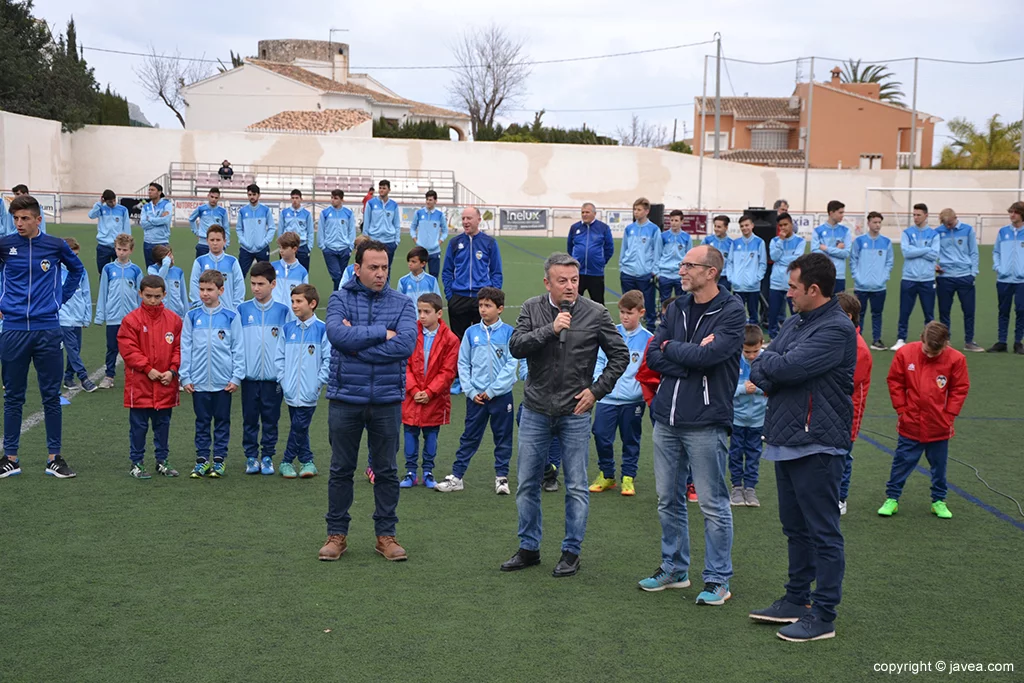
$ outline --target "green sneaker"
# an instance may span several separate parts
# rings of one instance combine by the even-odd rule
[[[215,461],[209,474],[209,478],[221,478],[226,472],[225,466],[223,461]]]
[[[951,519],[953,515],[949,510],[944,500],[933,501],[931,508],[931,512],[939,518],[942,519]]]
[[[212,467],[209,461],[198,461],[189,476],[194,479],[202,478],[210,472]]]
[[[287,479],[292,479],[297,478],[298,475],[293,464],[290,462],[284,462],[283,460],[278,468],[281,476]]]
[[[888,498],[878,510],[877,514],[881,516],[891,517],[893,515],[898,512],[898,499]]]
[[[313,462],[302,463],[299,473],[299,478],[308,478],[315,477],[318,473],[317,469]]]
[[[151,478],[150,474],[146,469],[143,463],[133,463],[132,469],[130,470],[129,475],[135,478],[140,479],[147,480]],[[935,510],[935,505],[933,505],[933,513]]]
[[[178,471],[174,469],[165,461],[157,461],[157,472],[162,475],[166,477],[178,477],[179,475]]]

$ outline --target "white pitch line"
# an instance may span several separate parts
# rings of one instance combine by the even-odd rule
[[[24,435],[29,430],[43,422],[45,417],[45,412],[41,410],[24,419],[21,428],[21,434]],[[95,383],[99,381],[105,373],[105,364],[89,375],[89,379]],[[72,388],[64,395],[69,400],[79,393],[84,391],[80,385]],[[116,365],[122,365],[122,359],[118,355]],[[106,391],[99,389],[97,391]]]

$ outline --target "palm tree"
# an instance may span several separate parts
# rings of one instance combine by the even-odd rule
[[[841,81],[847,83],[880,83],[879,99],[894,104],[904,106],[903,98],[905,94],[901,90],[902,83],[895,80],[895,75],[883,64],[872,64],[862,65],[860,59],[855,60],[851,58],[842,64]]]
[[[938,168],[955,169],[1014,169],[1018,168],[1021,140],[1022,121],[1003,124],[996,113],[986,123],[986,130],[980,132],[974,124],[963,118],[958,117],[950,120],[947,125],[953,140],[943,148]]]
[[[244,64],[244,60],[240,54],[235,54],[231,49],[230,54],[231,69],[238,68]],[[219,66],[218,67],[218,71],[222,73],[230,70],[224,63],[222,60],[218,59]]]

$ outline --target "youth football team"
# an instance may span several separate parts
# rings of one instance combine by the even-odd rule
[[[108,189],[88,215],[98,220],[97,255],[100,283],[94,321],[107,327],[106,373],[98,388],[90,379],[80,356],[82,329],[90,324],[92,304],[88,275],[58,313],[67,362],[63,381],[69,390],[78,376],[84,391],[113,387],[118,353],[125,363],[124,406],[129,409],[130,476],[150,479],[144,460],[147,432],[152,426],[157,474],[179,476],[168,461],[170,412],[179,405],[179,389],[193,396],[196,459],[191,478],[219,478],[226,473],[232,394],[241,391],[246,474],[274,475],[282,398],[289,410],[290,432],[277,471],[285,478],[309,478],[318,474],[308,436],[314,412],[328,375],[331,350],[324,324],[315,316],[322,297],[308,282],[309,256],[317,230],[298,190],[291,192],[292,206],[282,211],[279,231],[255,184],[247,188],[249,203],[239,211],[240,259],[227,254],[229,219],[215,187],[188,220],[198,240],[188,288],[169,243],[168,201],[155,183],[143,224],[148,275],[130,261],[135,245],[125,212]],[[480,319],[460,340],[442,320],[443,302],[437,278],[441,245],[447,237],[447,222],[431,190],[413,222],[412,237],[418,243],[407,255],[409,274],[399,280],[399,291],[413,299],[419,315],[417,346],[408,364],[402,416],[405,432],[406,473],[400,487],[424,486],[444,493],[464,490],[464,475],[490,424],[494,440],[495,493],[507,496],[513,415],[512,388],[525,372],[507,349],[513,327],[501,321],[506,296],[499,288],[483,287],[476,296]],[[974,282],[979,266],[976,234],[949,209],[941,211],[939,228],[929,228],[927,206],[916,204],[913,224],[900,237],[904,260],[897,351],[887,378],[891,401],[898,414],[899,441],[880,516],[895,514],[904,482],[924,453],[932,468],[932,513],[947,519],[945,471],[950,436],[969,387],[966,361],[949,343],[949,317],[954,294],[959,296],[964,316],[966,351],[985,351],[974,342]],[[693,244],[680,211],[673,211],[664,232],[648,220],[651,203],[641,197],[633,206],[634,222],[624,230],[620,259],[619,331],[631,351],[631,362],[611,393],[597,404],[593,429],[600,472],[589,490],[635,495],[643,414],[660,380],[643,361],[656,321],[655,288],[660,292],[662,311],[681,293],[679,265]],[[732,506],[755,507],[766,396],[748,377],[764,341],[760,325],[761,285],[770,257],[774,263],[767,300],[769,337],[775,337],[786,315],[787,268],[806,248],[789,213],[781,212],[770,245],[754,234],[753,216],[741,217],[739,238],[728,237],[729,216],[714,216],[712,234],[703,239],[726,257],[719,284],[741,298],[748,312],[729,456]],[[880,234],[883,215],[869,213],[866,234],[855,237],[843,223],[845,205],[831,201],[826,222],[813,230],[810,249],[825,252],[836,266],[836,294],[856,327],[871,308],[873,350],[883,350],[881,318],[894,257],[892,241]],[[1010,308],[1017,305],[1013,352],[1024,355],[1024,202],[1009,207],[1010,224],[999,231],[994,251],[999,313],[999,340],[989,352],[1006,351]],[[360,238],[341,190],[334,190],[319,220],[319,243],[335,289],[352,277],[350,258]],[[439,429],[450,422],[452,386],[466,394],[465,426],[450,474],[438,481],[434,477]],[[871,356],[864,338],[859,337],[852,438],[856,439],[870,382]],[[920,342],[907,343],[909,315],[920,298],[926,323]],[[848,456],[840,493],[840,512],[845,515],[853,457]],[[0,465],[0,478],[19,473],[16,454],[7,453]],[[5,240],[14,235],[15,202],[3,215]],[[615,481],[615,432],[621,440],[621,481]],[[269,245],[276,233],[280,259],[269,263]],[[845,293],[848,261],[855,294]],[[243,302],[246,275],[254,298]],[[67,247],[77,256],[78,241],[66,238]],[[941,323],[932,321],[936,295]],[[391,186],[381,181],[382,201]]]

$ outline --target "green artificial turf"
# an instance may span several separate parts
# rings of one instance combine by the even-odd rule
[[[0,622],[5,638],[0,653],[0,681],[530,681],[534,680],[743,681],[874,680],[876,662],[1015,662],[1017,674],[965,674],[944,680],[1014,680],[1023,667],[1020,630],[1024,599],[1024,530],[952,492],[948,499],[955,518],[943,522],[929,514],[928,477],[912,474],[895,518],[878,518],[891,457],[864,439],[857,442],[849,513],[843,520],[848,563],[835,640],[809,644],[786,644],[745,615],[783,595],[787,548],[778,522],[773,467],[761,467],[760,509],[735,509],[733,599],[720,608],[695,606],[703,560],[702,517],[691,503],[692,588],[645,594],[635,584],[659,566],[659,532],[647,420],[634,499],[613,492],[593,495],[580,575],[560,581],[549,576],[559,551],[564,519],[562,494],[544,494],[545,533],[541,567],[506,575],[497,568],[517,547],[515,498],[494,496],[489,436],[467,473],[464,493],[443,495],[419,487],[401,492],[398,537],[409,553],[409,562],[389,564],[373,552],[372,485],[358,476],[348,552],[338,563],[320,563],[315,556],[324,536],[327,476],[294,481],[242,474],[240,400],[235,399],[228,476],[220,480],[191,480],[184,476],[192,464],[193,413],[187,399],[171,421],[171,461],[184,475],[176,480],[128,478],[127,421],[120,369],[116,390],[77,395],[64,414],[64,454],[80,476],[67,482],[44,477],[45,439],[41,424],[22,436],[22,476],[0,482]],[[1021,463],[1024,359],[1013,355],[968,355],[972,388],[949,453],[970,463],[996,488],[1024,499],[1024,469]],[[565,245],[562,239],[501,237],[507,298],[513,304],[543,291],[541,258]],[[863,436],[893,448],[896,424],[884,384],[891,353],[876,353]],[[987,346],[995,339],[995,297],[990,248],[983,248],[978,290],[978,341]],[[965,466],[950,462],[949,481],[980,501],[1024,524],[1013,503],[988,491]],[[452,424],[441,431],[436,475],[448,474],[464,418],[464,397],[453,397]],[[326,401],[321,401],[311,433],[316,462],[326,476],[329,459]],[[96,293],[93,226],[52,226],[50,233],[77,236]],[[83,356],[90,371],[103,365],[104,331],[93,326],[85,332]],[[898,307],[898,261],[886,311],[885,340],[893,340]],[[190,269],[194,239],[187,229],[174,231],[179,266]],[[324,292],[331,286],[321,256],[314,252],[312,282]],[[393,282],[403,273],[407,237],[399,250]],[[25,416],[40,409],[33,381]],[[960,313],[955,312],[953,339],[962,343]],[[922,327],[920,310],[911,320],[912,336]],[[609,269],[608,286],[617,291],[617,270]],[[518,309],[510,307],[503,319],[513,324]],[[283,419],[279,453],[288,434]]]

